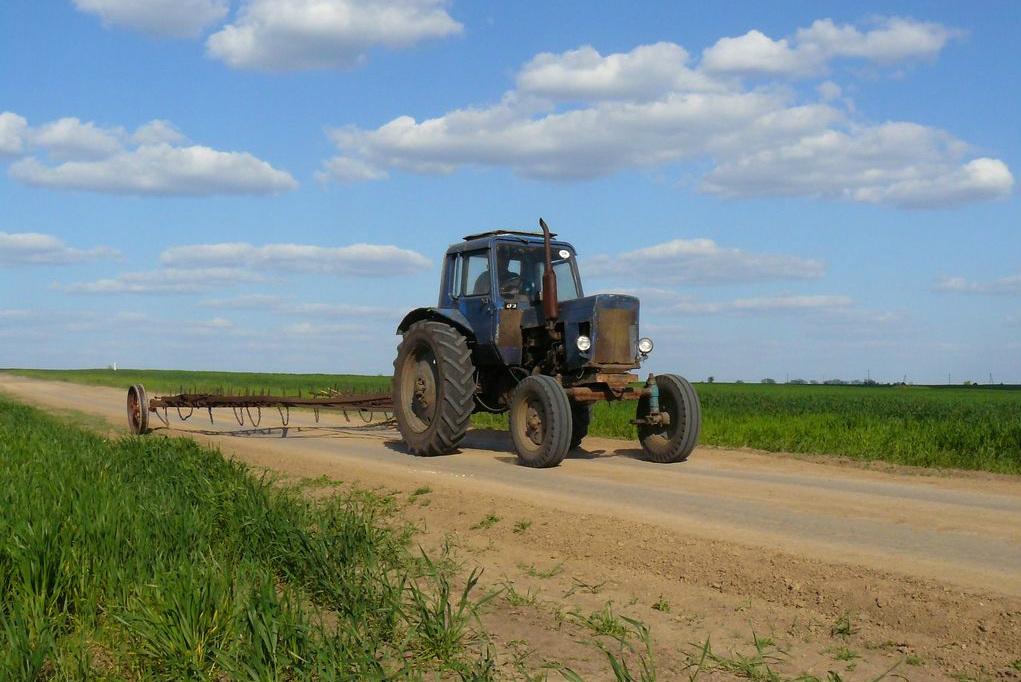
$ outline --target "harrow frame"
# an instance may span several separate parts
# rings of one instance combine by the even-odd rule
[[[277,409],[283,428],[289,425],[291,408],[311,408],[318,424],[321,409],[340,411],[350,421],[349,412],[357,412],[364,423],[371,423],[374,415],[382,413],[387,421],[393,419],[393,402],[390,394],[345,394],[334,391],[314,394],[310,397],[298,396],[255,394],[251,395],[204,393],[180,393],[148,397],[142,384],[135,384],[128,389],[127,400],[128,427],[133,434],[143,434],[149,431],[149,415],[154,413],[165,426],[169,426],[169,409],[175,409],[180,420],[186,421],[193,416],[195,409],[206,409],[212,425],[214,408],[230,408],[237,423],[241,426],[250,425],[258,428],[262,422],[262,408]]]

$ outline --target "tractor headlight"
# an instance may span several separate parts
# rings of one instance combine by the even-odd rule
[[[638,345],[638,350],[644,355],[650,354],[654,347],[652,340],[646,337],[644,337],[639,340]]]
[[[579,351],[583,352],[587,352],[591,347],[591,340],[588,336],[584,335],[579,335],[576,342],[577,347]]]

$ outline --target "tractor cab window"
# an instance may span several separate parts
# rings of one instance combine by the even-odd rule
[[[571,259],[553,260],[553,269],[557,277],[557,289],[558,299],[562,301],[575,299],[579,297],[576,279],[574,275],[574,271]],[[540,262],[539,266],[538,279],[541,288],[542,275],[545,269],[545,262]]]
[[[544,265],[544,250],[542,245],[502,243],[496,247],[496,258],[498,273],[498,290],[504,301],[528,304],[538,300],[541,294]],[[563,300],[578,298],[578,291],[573,264],[573,256],[566,258],[560,258],[558,249],[554,254],[554,269],[558,279],[558,299]]]
[[[462,268],[461,283],[461,292],[467,296],[481,296],[490,294],[488,275],[489,263],[488,251],[482,250],[468,253],[463,256],[464,264]]]

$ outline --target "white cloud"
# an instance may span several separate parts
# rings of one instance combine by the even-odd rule
[[[753,253],[734,248],[721,247],[711,239],[678,239],[668,242],[611,256],[596,256],[583,261],[581,265],[585,277],[618,277],[635,278],[659,284],[680,283],[727,283],[785,279],[813,279],[821,277],[825,271],[825,266],[821,261],[788,255]]]
[[[786,109],[784,95],[764,92],[704,93],[675,92],[651,102],[610,101],[567,111],[548,110],[538,117],[532,116],[534,104],[510,95],[494,107],[455,110],[443,116],[419,122],[408,116],[399,117],[375,130],[362,130],[350,127],[331,130],[331,136],[346,158],[358,158],[379,171],[391,167],[421,173],[449,173],[465,165],[505,166],[526,177],[554,179],[588,179],[630,168],[652,167],[706,154],[712,146],[738,146],[743,142],[790,139],[795,125],[816,130],[841,114],[824,106]]]
[[[707,72],[760,75],[807,76],[824,72],[831,60],[839,58],[855,58],[885,64],[907,60],[930,59],[936,56],[958,32],[936,23],[916,21],[908,18],[889,17],[879,19],[873,28],[863,31],[850,24],[837,25],[830,19],[817,20],[809,28],[799,28],[791,39],[783,38],[775,40],[754,29],[741,36],[722,38],[703,52],[700,67]]]
[[[673,43],[662,42],[649,45],[642,45],[627,53],[614,53],[604,57],[594,48],[588,45],[558,54],[541,52],[525,65],[517,75],[517,87],[520,92],[561,100],[649,99],[677,90],[694,91],[719,91],[727,89],[723,82],[687,67],[689,56],[685,48]]]
[[[116,129],[109,130],[100,128],[91,122],[84,123],[73,117],[65,117],[53,122],[45,124],[32,131],[32,141],[34,145],[44,148],[52,157],[60,159],[92,159],[108,157],[121,151],[121,139],[124,130]]]
[[[139,127],[132,136],[132,141],[139,145],[148,145],[164,143],[170,144],[174,144],[182,142],[186,140],[185,136],[170,122],[162,119],[156,119]]]
[[[934,287],[934,291],[950,293],[991,294],[1021,294],[1021,273],[983,282],[972,281],[960,276],[944,277],[937,281]]]
[[[297,183],[292,176],[245,152],[224,152],[203,146],[175,147],[165,144],[143,146],[96,161],[69,161],[56,166],[48,166],[33,158],[22,159],[11,165],[9,172],[13,178],[30,185],[67,189],[77,189],[120,194],[201,196],[219,194],[273,194],[297,188]]]
[[[417,252],[390,245],[358,244],[341,247],[328,247],[294,244],[274,244],[255,246],[245,243],[221,243],[216,244],[179,246],[167,249],[161,255],[161,262],[167,266],[183,268],[218,266],[249,268],[287,272],[310,272],[346,276],[381,277],[403,275],[428,269],[431,261]]]
[[[741,314],[767,314],[771,313],[815,311],[827,312],[844,310],[854,305],[853,298],[841,295],[782,295],[784,296],[754,297],[718,302],[701,302],[690,300],[680,302],[667,309],[673,312],[689,315]]]
[[[686,162],[706,170],[701,191],[731,197],[772,195],[812,197],[907,207],[936,207],[1005,197],[1013,190],[1014,178],[1003,160],[975,156],[966,143],[941,130],[909,122],[871,123],[855,119],[849,99],[838,109],[841,87],[828,81],[819,86],[820,100],[802,100],[791,87],[776,83],[750,88],[737,81],[688,67],[685,49],[670,43],[659,43],[604,57],[589,45],[559,54],[542,53],[524,65],[517,76],[517,88],[489,106],[459,108],[421,122],[405,114],[373,130],[348,125],[328,130],[339,154],[324,162],[319,178],[348,182],[385,179],[392,169],[424,174],[449,174],[466,167],[506,168],[523,177],[566,181],[590,179],[626,170],[659,168]],[[924,37],[942,35],[933,25],[890,18],[868,33],[822,21],[799,34],[798,45],[827,45],[825,54],[868,55],[876,61],[929,54],[940,41]],[[893,48],[890,36],[916,35],[914,47]]]
[[[12,112],[0,112],[0,157],[7,155],[18,155],[24,147],[28,126],[26,119]]]
[[[106,278],[88,282],[54,286],[67,293],[90,294],[122,294],[165,295],[202,293],[241,283],[262,281],[261,276],[239,268],[165,268],[159,270],[123,273],[113,278]]]
[[[99,16],[105,25],[120,26],[158,36],[184,38],[197,36],[207,27],[223,19],[227,14],[229,5],[227,0],[74,0],[75,6],[81,11]]]
[[[725,196],[810,196],[870,203],[880,203],[912,208],[943,206],[1008,196],[1015,180],[1006,165],[998,159],[981,158],[961,163],[969,147],[943,131],[911,123],[886,123],[878,126],[856,126],[846,131],[827,130],[803,136],[799,139],[737,155],[719,164],[707,174],[701,187],[704,191]]]
[[[8,172],[15,179],[31,185],[121,194],[199,196],[218,194],[272,194],[294,189],[298,184],[291,175],[246,152],[221,151],[206,146],[178,144],[186,139],[170,122],[156,119],[141,126],[131,135],[119,127],[105,128],[69,116],[33,129],[20,125],[21,117],[5,114],[0,117],[0,151],[7,147],[22,152],[21,141],[47,154],[45,161],[35,156],[26,156],[12,163]]]
[[[773,74],[797,74],[809,72],[819,67],[814,64],[806,64],[789,44],[787,39],[773,40],[758,30],[751,30],[742,36],[721,38],[711,47],[703,51],[701,63],[702,68],[710,72],[727,72]]]
[[[447,13],[447,0],[245,0],[235,20],[207,40],[207,52],[232,67],[273,71],[324,68],[349,68],[365,61],[367,50],[376,46],[395,48],[407,47],[425,39],[439,38],[459,33],[463,27]]]
[[[36,233],[12,233],[0,232],[0,265],[35,265],[70,264],[115,257],[119,254],[116,250],[102,246],[89,249],[80,249],[69,246],[59,239],[51,235]]]

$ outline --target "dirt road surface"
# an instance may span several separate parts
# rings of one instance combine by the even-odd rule
[[[531,470],[517,465],[506,433],[470,431],[459,454],[419,459],[406,453],[392,427],[349,424],[338,414],[324,414],[318,426],[308,413],[293,413],[289,428],[281,428],[276,413],[265,412],[259,428],[237,426],[229,410],[218,410],[211,426],[205,411],[182,423],[171,410],[170,429],[152,418],[153,436],[187,436],[218,447],[228,456],[321,486],[320,494],[350,483],[391,492],[403,501],[405,515],[424,529],[419,541],[433,552],[445,541],[465,568],[484,567],[484,589],[504,588],[482,613],[503,669],[513,675],[539,670],[545,660],[557,660],[593,680],[610,676],[605,656],[591,644],[595,633],[618,631],[622,614],[649,624],[660,679],[762,678],[767,666],[785,679],[806,672],[825,680],[831,670],[845,680],[873,679],[896,665],[891,675],[909,679],[1021,679],[1021,479],[985,474],[881,468],[744,451],[700,447],[684,465],[659,465],[642,461],[635,442],[590,438],[556,470]],[[126,432],[125,391],[0,375],[0,392],[50,410],[74,410],[106,422],[116,432]],[[714,655],[701,656],[707,638]],[[634,637],[629,642],[639,653],[644,648]]]

